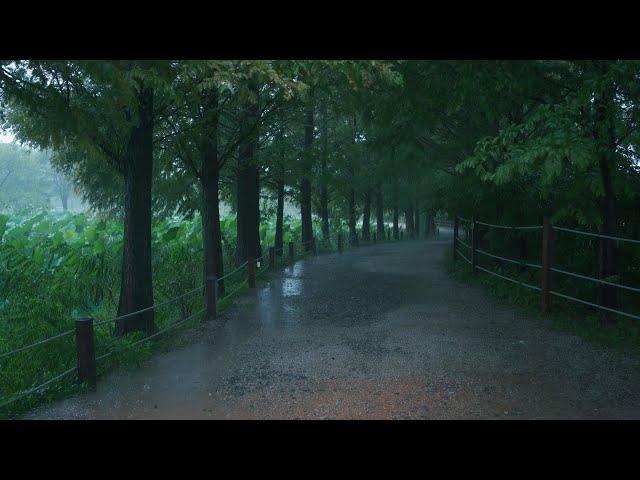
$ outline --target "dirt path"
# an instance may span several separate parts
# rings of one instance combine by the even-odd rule
[[[443,250],[451,245],[447,239],[440,241],[421,241],[384,244],[303,260],[265,280],[256,291],[247,294],[215,324],[204,324],[186,333],[187,345],[156,356],[140,369],[113,373],[99,382],[97,393],[73,397],[33,413],[29,418],[170,419],[232,418],[445,419],[544,418],[640,418],[640,363],[637,359],[595,347],[576,337],[554,331],[542,320],[519,315],[489,297],[482,290],[454,282],[442,269]]]

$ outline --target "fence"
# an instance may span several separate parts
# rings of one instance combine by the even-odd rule
[[[268,248],[267,253],[257,258],[250,257],[234,269],[218,279],[214,276],[207,277],[205,282],[192,289],[173,298],[136,311],[107,320],[97,321],[90,317],[76,319],[74,327],[45,339],[0,354],[0,362],[17,354],[69,337],[75,336],[75,365],[55,375],[37,386],[24,390],[8,399],[0,399],[0,408],[4,408],[25,397],[43,391],[60,380],[71,377],[75,372],[77,382],[87,384],[91,390],[95,390],[97,381],[97,366],[99,362],[115,354],[117,350],[110,350],[96,357],[95,338],[95,328],[114,326],[115,322],[163,307],[191,297],[199,292],[204,295],[204,307],[159,331],[150,334],[139,340],[125,345],[123,349],[128,349],[161,336],[181,326],[205,313],[209,319],[215,319],[218,313],[220,303],[231,298],[246,286],[256,288],[256,279],[269,270],[274,270],[277,266],[291,262],[308,254],[319,255],[318,241],[314,238],[305,242],[288,242],[288,258],[284,254],[284,246],[279,248],[272,246]],[[220,282],[244,273],[244,279],[230,292],[218,299],[218,289]],[[345,244],[342,232],[337,237],[337,252],[342,253]],[[373,234],[371,243],[378,242],[377,235]],[[301,255],[296,255],[296,246],[300,247]],[[328,251],[333,251],[331,246]]]
[[[552,274],[554,273],[592,282],[623,290],[640,293],[640,288],[630,286],[584,275],[554,267],[552,263],[552,254],[554,247],[554,231],[561,231],[573,234],[639,244],[638,240],[600,234],[552,225],[548,218],[544,218],[542,225],[522,226],[512,226],[492,224],[456,216],[453,223],[453,256],[455,260],[459,257],[471,265],[473,273],[481,271],[519,285],[532,290],[540,292],[540,302],[543,313],[551,310],[551,297],[553,296],[612,313],[639,320],[640,316],[561,293],[552,289]],[[504,257],[478,248],[479,230],[481,226],[491,229],[501,229],[513,231],[542,231],[541,258],[540,264]],[[478,265],[478,254],[494,259],[533,269],[540,270],[540,286],[530,284],[498,273]],[[466,231],[471,233],[471,245],[459,238],[461,221]],[[462,253],[460,246],[465,248],[469,257]]]

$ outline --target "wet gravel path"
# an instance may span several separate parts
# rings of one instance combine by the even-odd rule
[[[546,321],[516,313],[478,289],[452,280],[442,268],[443,253],[451,244],[446,238],[439,241],[419,241],[384,244],[303,260],[267,278],[213,324],[204,324],[184,333],[186,344],[158,355],[136,370],[115,372],[99,382],[97,393],[78,395],[32,413],[28,418],[161,419],[291,419],[533,419],[640,418],[640,362],[635,358],[594,346],[579,338],[551,330]]]

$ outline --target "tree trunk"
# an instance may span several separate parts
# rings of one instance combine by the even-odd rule
[[[358,239],[356,227],[355,197],[355,192],[354,188],[350,188],[349,194],[348,205],[348,216],[349,234],[350,244],[354,246],[358,246]]]
[[[404,212],[405,220],[405,227],[406,233],[409,238],[413,238],[413,215],[411,207],[407,207]]]
[[[259,172],[255,160],[255,153],[258,137],[255,126],[258,115],[258,102],[247,101],[246,112],[243,119],[243,134],[247,136],[242,142],[239,148],[237,184],[237,220],[236,253],[235,263],[238,267],[251,256],[255,258],[261,257],[261,249],[259,235]],[[250,88],[258,99],[258,84],[251,82]],[[249,129],[254,129],[250,134]]]
[[[305,130],[304,153],[304,173],[301,182],[300,190],[301,198],[300,202],[301,210],[302,236],[303,247],[305,251],[309,251],[313,248],[312,241],[313,237],[312,214],[310,173],[311,167],[311,151],[313,139],[314,106],[311,102],[306,108],[305,117]]]
[[[328,193],[328,159],[327,161],[328,150],[327,146],[328,144],[327,111],[325,103],[323,110],[321,127],[322,149],[322,166],[321,177],[320,200],[320,205],[322,225],[322,231],[325,242],[329,242],[330,238],[329,212],[328,205],[329,198]]]
[[[414,234],[416,238],[420,238],[420,212],[418,207],[416,207],[415,210],[414,215],[415,219],[414,226]]]
[[[399,240],[399,209],[397,205],[395,205],[393,211],[393,237],[395,240]]]
[[[616,140],[614,126],[611,116],[611,107],[613,91],[611,86],[611,91],[607,90],[594,98],[595,115],[594,130],[594,137],[598,149],[600,174],[604,192],[604,196],[597,200],[602,219],[601,234],[612,236],[617,235],[617,220],[615,208],[615,198],[612,175],[615,164],[616,146]],[[617,275],[616,254],[616,245],[614,240],[603,238],[598,238],[597,255],[597,264],[598,268],[597,277],[601,279]],[[598,300],[601,305],[614,309],[618,307],[618,293],[615,287],[601,285],[598,294]],[[614,320],[609,312],[601,312],[601,317],[604,324],[612,324]],[[602,65],[602,75],[606,74],[608,68],[605,61]]]
[[[148,88],[142,88],[138,94],[138,123],[132,130],[125,153],[123,166],[125,189],[123,255],[122,259],[121,288],[117,313],[118,317],[153,306],[153,299],[151,251],[151,223],[152,219],[151,204],[153,157],[152,143],[153,139],[153,91]],[[155,332],[154,310],[148,311],[118,320],[115,325],[115,336],[122,336],[133,331],[143,331],[149,334]]]
[[[385,238],[383,199],[381,186],[378,184],[376,192],[376,216],[377,236],[380,240]]]
[[[284,164],[280,163],[277,182],[277,203],[276,216],[275,247],[277,256],[283,256],[284,253],[283,248],[283,222],[284,200]]]
[[[219,207],[219,177],[218,148],[218,97],[217,93],[212,93],[206,106],[209,124],[206,141],[201,147],[200,155],[201,165],[201,175],[200,179],[202,196],[201,214],[202,218],[202,233],[205,282],[207,277],[215,275],[216,279],[221,279],[224,275],[224,264],[222,254],[222,244]],[[221,297],[225,292],[225,284],[224,280],[218,280],[218,293]]]
[[[362,226],[362,237],[363,241],[370,241],[370,232],[371,228],[370,223],[370,215],[371,193],[371,189],[367,188],[365,192],[364,199],[363,215]]]
[[[63,209],[64,213],[68,211],[68,194],[61,194],[60,196]]]
[[[224,276],[224,270],[222,254],[222,248],[219,207],[219,173],[217,161],[217,151],[211,149],[207,149],[202,158],[203,164],[203,172],[201,180],[202,198],[202,225],[203,249],[205,278],[214,275],[219,279]],[[224,279],[218,282],[218,294],[223,295],[225,291]]]
[[[601,234],[611,236],[616,236],[615,196],[614,195],[609,162],[605,159],[601,158],[599,163],[604,189],[605,195],[600,202],[600,208],[602,221]],[[616,246],[614,240],[603,238],[598,238],[598,278],[602,279],[606,279],[611,276],[617,275],[616,254]],[[602,285],[599,290],[599,296],[600,304],[606,307],[614,309],[618,307],[618,293],[616,288],[608,285]],[[613,323],[613,318],[607,313],[602,316],[605,323]]]

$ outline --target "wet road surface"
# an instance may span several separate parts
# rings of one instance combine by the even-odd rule
[[[99,381],[97,393],[80,394],[31,413],[27,418],[82,419],[531,419],[640,418],[640,371],[638,359],[591,345],[577,337],[551,330],[547,321],[514,312],[478,288],[464,285],[449,278],[442,265],[444,250],[452,245],[445,235],[441,240],[382,244],[303,260],[264,279],[255,290],[244,295],[214,323],[203,324],[181,334],[187,342],[133,370],[115,372]]]

